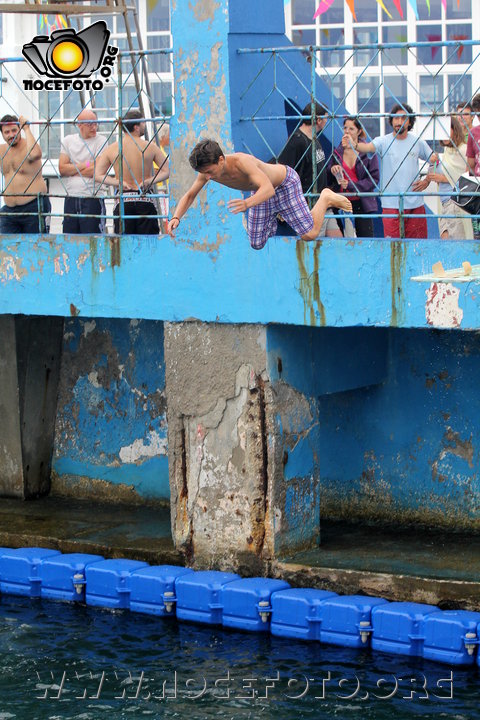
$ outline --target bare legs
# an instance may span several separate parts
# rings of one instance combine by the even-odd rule
[[[329,208],[338,208],[348,212],[352,212],[352,204],[346,197],[327,188],[322,190],[318,200],[311,211],[314,222],[314,226],[311,231],[302,236],[301,239],[307,241],[313,240],[317,238],[320,232],[324,219],[325,214]]]

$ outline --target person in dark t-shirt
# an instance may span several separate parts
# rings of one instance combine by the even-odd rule
[[[312,124],[312,118],[308,117],[304,119],[298,129],[293,132],[279,156],[277,161],[293,168],[299,175],[305,196],[311,193],[320,194],[323,189],[329,187],[328,166],[332,151],[332,145],[321,133],[328,121],[328,110],[317,101],[314,106],[315,110],[315,128]],[[325,218],[320,234],[322,236],[339,237],[343,235],[335,218]],[[312,112],[312,106],[310,102],[302,111],[302,116],[309,116]],[[316,201],[316,197],[307,197],[307,201],[310,206]],[[312,141],[314,146],[315,159],[312,150]]]

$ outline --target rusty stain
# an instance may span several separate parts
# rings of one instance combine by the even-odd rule
[[[320,321],[320,326],[326,326],[326,321],[325,308],[320,298],[319,268],[319,256],[322,245],[322,241],[316,241],[314,249],[314,299],[317,305]]]
[[[314,248],[314,271],[310,276],[307,270],[305,258],[306,244],[303,240],[297,240],[296,245],[296,253],[300,274],[299,290],[304,302],[304,323],[313,326],[320,324],[323,326],[326,325],[325,309],[320,297],[319,272],[319,253],[322,245],[322,241],[316,241]],[[314,302],[317,305],[320,322],[318,324],[314,306]]]
[[[398,241],[391,241],[391,248],[390,264],[391,276],[391,326],[399,326],[404,320],[404,307],[402,289],[404,278],[406,258],[406,254],[405,243]]]
[[[75,317],[79,315],[80,314],[80,310],[72,303],[70,303],[70,315],[73,317]]]
[[[120,267],[121,263],[121,253],[120,238],[116,236],[110,239],[111,261],[111,267]]]

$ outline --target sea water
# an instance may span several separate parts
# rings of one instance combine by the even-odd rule
[[[465,669],[364,650],[354,651],[312,642],[302,643],[262,634],[241,633],[127,612],[112,612],[77,605],[3,596],[0,600],[0,719],[39,720],[91,720],[127,718],[254,719],[296,720],[303,718],[371,719],[405,718],[472,720],[478,717],[480,670],[477,666]]]

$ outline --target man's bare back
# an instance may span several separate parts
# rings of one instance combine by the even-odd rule
[[[125,133],[122,138],[122,162],[123,190],[140,192],[148,191],[153,182],[160,182],[168,178],[169,174],[168,163],[159,146],[152,142],[147,142],[142,136],[145,130],[145,123],[138,121],[130,133]],[[95,176],[96,181],[118,187],[120,182],[120,152],[119,143],[115,142],[106,149],[98,158]],[[115,180],[107,175],[110,168],[114,168]],[[154,171],[154,161],[159,169]]]
[[[211,178],[223,185],[243,191],[254,191],[258,189],[258,184],[252,180],[252,168],[256,168],[265,174],[274,188],[278,187],[285,179],[286,175],[286,166],[279,164],[272,164],[266,163],[253,156],[240,152],[225,156],[225,162],[223,173],[220,177],[215,177]]]
[[[133,139],[129,136],[124,136],[122,143],[122,169],[124,186],[128,186],[133,190],[143,190],[146,182],[151,181],[153,174],[153,165],[154,157],[153,146],[148,144],[145,140],[138,138]],[[119,142],[111,144],[106,152],[108,158],[114,170],[116,178],[120,179],[120,169]]]
[[[38,194],[47,192],[46,184],[42,176],[42,155],[40,147],[33,136],[25,118],[20,116],[18,124],[10,123],[2,125],[2,134],[7,143],[0,145],[0,166],[4,179],[4,194],[5,204],[10,207],[20,206],[29,203]],[[24,138],[21,134],[22,129],[26,133]]]

